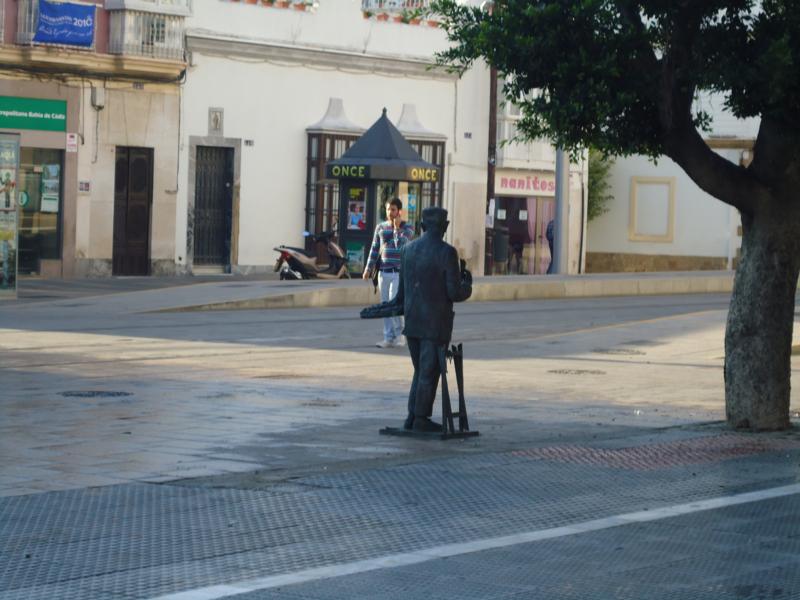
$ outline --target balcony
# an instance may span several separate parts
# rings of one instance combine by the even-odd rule
[[[517,119],[513,117],[504,117],[500,115],[497,126],[497,167],[502,168],[551,170],[555,162],[555,148],[545,140],[537,140],[529,142],[510,142],[517,134]]]
[[[163,15],[169,15],[186,17],[192,15],[192,0],[105,0],[105,9],[111,11],[128,10],[132,11],[156,13]]]
[[[421,11],[424,13],[429,8],[430,0],[362,0],[362,11],[372,13],[399,13],[415,11]]]
[[[95,49],[95,40],[92,41],[92,45],[88,47],[68,46],[64,46],[56,44],[42,44],[33,41],[37,29],[39,18],[39,0],[19,0],[18,8],[17,21],[16,43],[19,45],[30,46],[43,46],[60,48],[66,48],[73,50],[93,52]]]
[[[137,56],[168,60],[182,61],[184,57],[184,16],[126,9],[111,11],[109,33],[109,53],[130,56]],[[163,4],[167,0],[157,0]],[[136,4],[142,4],[141,0]],[[176,3],[180,0],[172,0]]]

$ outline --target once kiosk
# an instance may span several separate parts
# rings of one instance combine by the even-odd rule
[[[385,203],[398,196],[403,203],[404,219],[413,224],[417,232],[421,211],[421,184],[425,182],[440,182],[442,169],[422,158],[389,120],[384,107],[381,117],[339,158],[328,163],[326,167],[326,179],[339,179],[339,241],[347,256],[350,272],[359,274],[363,271],[375,226],[385,218]]]

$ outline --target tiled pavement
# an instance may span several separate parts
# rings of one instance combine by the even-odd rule
[[[795,432],[780,436],[729,436],[717,427],[690,425],[720,417],[721,312],[718,299],[695,299],[688,309],[660,299],[525,306],[473,306],[458,315],[457,330],[469,349],[468,384],[472,421],[484,434],[474,441],[441,444],[386,438],[374,432],[397,418],[397,399],[384,390],[404,390],[410,373],[405,353],[370,350],[374,335],[344,310],[210,315],[140,315],[162,300],[149,292],[23,307],[0,313],[0,409],[0,598],[147,598],[324,566],[334,568],[354,561],[549,527],[795,483],[799,459]],[[784,498],[452,557],[279,588],[231,587],[257,598],[706,598],[797,598],[796,495]]]
[[[558,459],[559,445],[548,445],[550,457],[517,451],[457,456],[424,462],[309,476],[249,490],[226,487],[224,479],[206,480],[205,485],[127,484],[6,498],[0,502],[0,598],[152,598],[172,593],[429,548],[563,526],[628,513],[798,483],[800,438],[794,433],[758,439],[706,429],[680,428],[659,432],[630,431],[581,444],[583,455],[596,457],[592,463]],[[427,561],[414,566],[380,570],[248,593],[243,598],[700,598],[796,598],[800,592],[800,526],[796,518],[800,494],[787,497],[541,541]],[[609,460],[608,448],[671,457],[645,469],[637,460]]]

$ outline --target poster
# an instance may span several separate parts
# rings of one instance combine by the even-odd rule
[[[0,210],[11,210],[16,209],[16,184],[17,180],[16,171],[16,167],[11,168],[3,165],[0,169]]]
[[[348,214],[347,229],[353,231],[365,230],[366,226],[365,202],[366,192],[366,188],[350,188],[348,200]]]
[[[95,5],[54,2],[47,0],[40,0],[38,4],[38,15],[37,28],[33,38],[33,42],[86,47],[92,47],[94,39]]]
[[[0,211],[0,297],[10,290],[15,292],[16,282],[17,250],[16,246],[17,242],[17,236],[16,232],[17,228],[17,216],[16,211],[6,211]]]
[[[365,243],[354,241],[347,241],[345,247],[345,253],[348,263],[348,268],[351,273],[362,273],[365,266]]]
[[[45,164],[42,170],[42,185],[40,211],[42,212],[57,213],[59,209],[60,185],[60,164]]]
[[[16,298],[17,263],[17,250],[18,246],[16,192],[19,157],[19,135],[2,133],[0,137],[0,299]]]

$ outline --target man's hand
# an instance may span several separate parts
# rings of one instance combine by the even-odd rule
[[[371,278],[368,270],[365,270],[362,275],[362,279],[365,280],[367,280]]]

